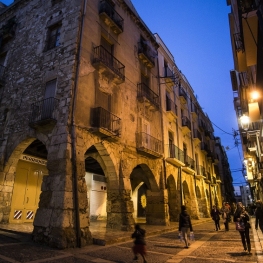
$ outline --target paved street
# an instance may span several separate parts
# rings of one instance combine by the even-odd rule
[[[174,231],[151,236],[147,237],[148,263],[175,263],[179,262],[200,263],[211,262],[215,263],[232,262],[245,262],[249,263],[256,262],[263,262],[262,247],[263,235],[254,229],[251,229],[252,255],[244,254],[239,234],[234,228],[234,223],[230,224],[230,232],[225,232],[222,225],[219,232],[214,231],[214,226],[212,220],[207,223],[195,224],[194,230],[196,241],[193,241],[189,249],[185,249],[183,244],[177,238],[178,231]],[[35,244],[28,240],[28,236],[23,236],[1,230],[0,233],[0,263],[7,262],[17,263],[20,262],[35,263],[42,262],[55,263],[59,262],[68,263],[111,263],[115,262],[122,263],[127,263],[132,262],[133,255],[131,251],[132,241],[103,246],[94,245],[78,249],[59,250]],[[138,263],[143,260],[139,257]],[[252,227],[254,219],[251,219]]]

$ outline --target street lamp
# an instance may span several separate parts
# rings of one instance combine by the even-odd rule
[[[240,121],[242,129],[246,130],[246,132],[249,128],[250,119],[247,115],[243,114],[240,118]]]

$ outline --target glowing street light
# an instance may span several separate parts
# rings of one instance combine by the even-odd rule
[[[240,122],[243,129],[247,131],[249,128],[250,120],[248,116],[244,115],[240,117]]]

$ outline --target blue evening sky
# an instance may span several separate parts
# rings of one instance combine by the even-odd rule
[[[244,182],[242,173],[233,171],[242,168],[242,155],[241,146],[235,148],[235,143],[233,135],[233,129],[237,130],[237,122],[233,104],[233,95],[229,71],[233,68],[233,62],[230,38],[228,15],[230,12],[230,7],[226,5],[226,0],[194,0],[190,1],[168,0],[131,0],[137,11],[152,33],[158,33],[174,57],[177,65],[187,78],[193,89],[203,110],[207,113],[214,126],[215,136],[220,136],[223,146],[228,148],[227,153],[235,185]],[[2,0],[2,2],[8,5],[14,0]]]

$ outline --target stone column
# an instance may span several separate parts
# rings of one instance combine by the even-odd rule
[[[131,199],[131,195],[130,190],[124,190],[117,189],[115,190],[108,190],[107,195],[107,227],[122,230],[129,231],[127,230],[132,230],[134,225],[133,210],[133,203]]]
[[[76,247],[77,243],[76,219],[74,199],[73,174],[72,163],[70,158],[71,154],[71,145],[66,143],[62,143],[58,146],[50,147],[48,157],[47,167],[49,171],[49,175],[44,177],[42,185],[42,192],[40,196],[39,208],[38,208],[34,222],[33,240],[39,242],[43,242],[53,247],[63,248],[72,247]],[[76,171],[81,173],[77,176],[78,189],[79,217],[81,237],[81,244],[91,242],[91,236],[88,230],[88,216],[86,210],[87,197],[84,198],[86,188],[82,173],[78,167]]]
[[[146,220],[147,224],[156,225],[170,225],[169,218],[168,196],[168,194],[166,188],[165,190],[161,190],[157,192],[153,192],[149,190],[147,190],[147,197],[146,216]]]

